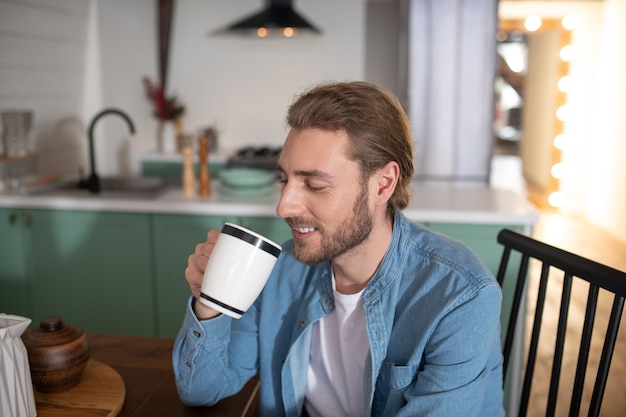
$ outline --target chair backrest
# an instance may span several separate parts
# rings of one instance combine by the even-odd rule
[[[524,325],[524,320],[518,320],[518,315],[523,315],[526,302],[531,306],[532,300],[526,300],[530,261],[535,258],[531,268],[534,272],[535,261],[542,265],[536,291],[537,296],[531,333],[526,356],[526,364],[519,402],[519,417],[526,416],[537,355],[548,282],[557,281],[560,286],[562,276],[562,290],[546,410],[546,416],[553,416],[555,412],[566,339],[567,320],[574,279],[584,280],[589,283],[583,324],[581,331],[576,367],[570,400],[569,416],[579,416],[585,376],[588,368],[589,355],[599,293],[601,288],[614,294],[612,307],[606,330],[594,386],[589,406],[588,416],[598,416],[603,397],[626,295],[626,273],[541,242],[512,230],[505,229],[500,232],[497,239],[504,248],[497,279],[501,286],[508,271],[513,267],[517,272],[517,280],[503,349],[505,378],[509,371],[512,348],[517,325]],[[511,254],[517,252],[522,255],[512,257]],[[514,257],[520,261],[511,261]]]

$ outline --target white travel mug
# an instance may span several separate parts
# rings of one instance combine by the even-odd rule
[[[272,271],[282,249],[280,245],[256,233],[241,226],[226,222],[223,227],[211,254],[205,270],[199,300],[204,304],[220,312],[236,319],[241,318],[242,314],[252,305],[264,287]]]

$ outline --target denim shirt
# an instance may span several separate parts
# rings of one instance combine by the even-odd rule
[[[411,222],[399,210],[395,215],[392,241],[377,271],[364,290],[362,298],[370,347],[363,379],[367,416],[466,416],[503,417],[502,360],[500,344],[500,319],[501,291],[491,272],[472,252],[460,243]],[[334,309],[330,262],[312,266],[303,265],[294,258],[292,242],[288,240],[263,291],[250,309],[238,321],[223,315],[200,322],[193,312],[194,297],[188,303],[185,318],[174,345],[173,362],[179,396],[186,405],[210,405],[238,392],[253,375],[260,374],[260,411],[263,416],[298,416],[302,414],[306,387],[312,324]]]

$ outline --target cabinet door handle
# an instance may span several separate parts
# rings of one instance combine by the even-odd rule
[[[31,215],[27,213],[23,213],[22,216],[22,218],[23,224],[28,225],[30,225],[32,222],[32,217]]]
[[[14,225],[17,219],[17,217],[18,217],[16,212],[12,211],[11,210],[8,214],[8,218],[9,224]]]

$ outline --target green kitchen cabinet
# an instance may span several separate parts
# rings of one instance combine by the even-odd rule
[[[2,209],[0,227],[0,312],[22,315],[31,318],[35,322],[48,315],[59,315],[65,321],[91,332],[114,333],[174,337],[180,325],[189,291],[184,275],[187,259],[197,244],[205,240],[209,229],[220,229],[225,221],[243,225],[281,244],[291,237],[291,231],[282,219],[269,217],[214,216],[175,214],[158,214],[36,209]]]
[[[207,232],[211,229],[221,229],[225,221],[244,226],[280,244],[292,236],[290,229],[281,218],[258,217],[183,215],[155,214],[153,219],[156,296],[157,312],[157,335],[163,337],[174,337],[182,323],[186,303],[190,295],[190,291],[184,275],[188,257],[194,250],[197,244],[206,240]]]
[[[141,166],[141,174],[144,176],[155,176],[164,178],[175,179],[182,178],[182,155],[181,160],[176,162],[170,161],[142,161]],[[221,162],[211,162],[209,165],[209,172],[213,178],[218,178],[219,174],[225,167],[225,163]],[[200,165],[199,162],[194,162],[194,174],[198,177]]]
[[[157,335],[163,337],[174,337],[182,323],[185,311],[186,302],[191,294],[184,275],[188,257],[193,253],[197,244],[206,241],[208,231],[212,229],[221,229],[225,221],[240,224],[240,217],[167,214],[153,214],[155,282],[156,296],[156,311]]]
[[[500,230],[504,228],[510,228],[521,231],[521,227],[512,225],[472,224],[428,222],[426,226],[436,231],[456,239],[462,242],[475,252],[481,259],[495,274],[497,271],[502,253],[502,247],[497,241],[497,236]]]
[[[66,322],[83,328],[86,332],[146,335],[154,335],[154,291],[151,255],[151,227],[149,214],[61,210],[24,210],[30,217],[30,224],[23,228],[30,285],[31,312],[34,322],[47,315],[58,315]]]
[[[23,237],[23,230],[31,220],[27,212],[11,208],[0,208],[0,313],[13,314],[29,317],[30,313],[29,286],[28,278],[26,269],[27,265],[24,252]]]

